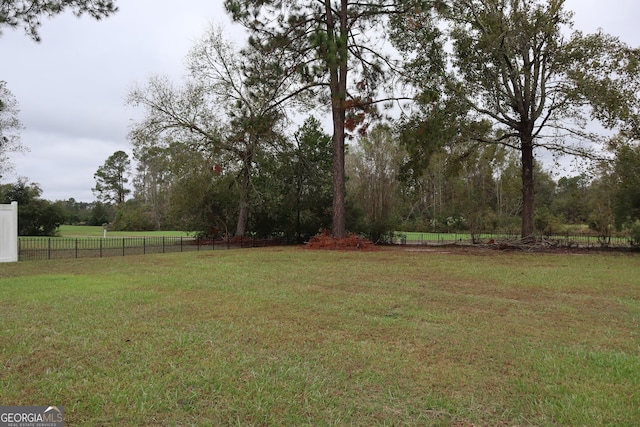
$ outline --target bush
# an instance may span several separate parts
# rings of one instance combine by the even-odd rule
[[[634,222],[627,224],[626,228],[628,228],[629,232],[629,234],[630,244],[635,247],[640,247],[640,220],[639,220],[634,221]]]
[[[112,226],[114,231],[151,231],[155,229],[155,225],[144,205],[132,204],[127,203],[127,204],[121,207],[117,212]]]

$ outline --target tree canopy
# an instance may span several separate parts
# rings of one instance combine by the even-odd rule
[[[520,152],[522,171],[522,238],[534,235],[534,150],[541,148],[568,154],[590,157],[595,156],[593,143],[601,143],[605,140],[589,128],[588,123],[595,119],[608,129],[620,128],[637,134],[638,124],[640,81],[640,51],[630,48],[616,38],[601,32],[585,35],[578,31],[566,33],[572,29],[571,13],[564,9],[564,0],[533,1],[515,0],[450,0],[437,10],[427,9],[411,18],[395,20],[394,40],[412,64],[412,81],[418,82],[423,92],[421,96],[427,119],[430,111],[452,107],[457,108],[451,117],[461,124],[457,129],[469,139],[482,144],[502,144]],[[473,123],[490,122],[493,131],[488,133],[481,125],[482,133],[474,132]],[[443,48],[447,42],[451,43],[450,52]]]
[[[12,93],[8,90],[4,81],[0,81],[0,178],[3,172],[5,172],[11,168],[8,157],[8,153],[27,150],[21,143],[19,133],[23,127],[18,117],[18,105]]]
[[[373,107],[378,93],[382,86],[392,81],[389,75],[384,79],[385,71],[396,69],[397,65],[384,51],[384,38],[377,37],[385,32],[385,23],[391,14],[402,14],[410,10],[408,2],[386,1],[372,3],[344,0],[337,2],[326,0],[311,2],[298,1],[226,0],[225,6],[235,21],[239,22],[250,31],[249,45],[270,55],[276,53],[279,71],[297,84],[292,89],[292,95],[304,93],[311,96],[317,96],[325,105],[330,107],[333,127],[333,173],[332,231],[333,237],[344,237],[346,233],[345,200],[345,131],[363,125],[368,115],[375,114]]]
[[[116,12],[117,8],[113,0],[3,0],[0,4],[0,34],[1,36],[3,27],[10,27],[14,28],[19,27],[23,28],[28,36],[36,41],[40,41],[39,30],[42,17],[51,17],[62,13],[68,10],[73,12],[77,17],[86,14],[98,20],[106,17]]]
[[[184,144],[203,154],[215,173],[231,172],[239,193],[236,235],[245,234],[249,214],[251,175],[259,150],[275,149],[281,140],[282,123],[285,119],[282,99],[288,83],[277,74],[270,74],[261,52],[249,50],[239,51],[234,44],[224,39],[221,28],[211,28],[202,40],[196,44],[187,57],[189,76],[182,87],[176,87],[165,78],[157,77],[150,79],[146,87],[138,87],[130,92],[128,102],[133,105],[146,107],[145,118],[133,126],[129,137],[139,151],[142,147],[165,146],[169,144]],[[255,71],[262,74],[253,74],[251,67],[244,64],[253,64]]]
[[[0,186],[0,203],[5,203],[18,202],[18,235],[23,236],[52,236],[65,219],[65,210],[58,204],[40,199],[42,191],[39,185],[35,183],[28,183],[27,178],[19,178],[16,183],[3,185]]]
[[[122,205],[124,204],[126,195],[132,191],[126,187],[131,166],[131,162],[127,153],[121,150],[116,152],[107,159],[103,165],[99,167],[94,176],[97,185],[92,189],[100,201]]]

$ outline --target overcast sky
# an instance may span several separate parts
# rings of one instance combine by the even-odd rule
[[[25,177],[43,188],[42,197],[49,200],[65,200],[72,197],[79,201],[91,201],[95,199],[91,189],[95,184],[93,175],[111,154],[121,149],[131,155],[131,147],[126,138],[130,124],[141,112],[124,105],[124,98],[135,83],[143,84],[154,74],[167,75],[178,82],[184,74],[184,58],[191,47],[204,33],[210,24],[224,24],[230,38],[242,43],[242,30],[229,22],[220,0],[120,0],[118,14],[98,22],[86,17],[79,19],[71,15],[62,15],[44,21],[40,31],[42,41],[38,44],[26,36],[23,30],[4,29],[0,41],[0,77],[19,102],[20,118],[26,128],[22,133],[22,142],[31,150],[27,153],[11,155],[15,168],[15,173],[3,177],[1,183],[14,182],[17,177]],[[640,16],[640,3],[636,0],[567,0],[566,7],[574,11],[575,28],[589,33],[599,28],[620,38],[629,45],[640,46],[640,32],[637,28],[637,21]]]

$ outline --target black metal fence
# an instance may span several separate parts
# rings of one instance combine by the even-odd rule
[[[473,235],[469,233],[430,233],[410,232],[406,233],[396,232],[391,237],[391,244],[412,245],[423,245],[478,244],[506,245],[520,240],[520,236],[516,234],[494,233],[479,233]],[[540,246],[567,248],[633,248],[632,241],[628,236],[617,235],[605,236],[599,236],[595,234],[559,234],[557,235],[542,235],[536,236],[536,243]]]
[[[28,260],[102,257],[165,253],[261,247],[291,244],[287,236],[278,235],[268,238],[246,237],[238,237],[230,239],[203,239],[191,237],[114,237],[102,238],[18,237],[19,261]],[[394,233],[387,242],[391,244],[408,245],[493,244],[498,245],[519,240],[517,235],[500,234],[436,233],[426,233],[411,232],[407,233]],[[633,248],[630,239],[624,236],[599,236],[598,235],[572,235],[538,236],[539,244],[551,247],[574,248]]]
[[[190,237],[166,237],[118,237],[96,238],[78,238],[44,237],[40,238],[28,237],[19,237],[18,242],[19,261],[32,260],[78,258],[105,257],[181,252],[200,251],[222,249],[247,248],[271,246],[286,244],[287,240],[281,237],[273,237],[264,239],[253,237],[241,237],[230,239],[202,239]]]

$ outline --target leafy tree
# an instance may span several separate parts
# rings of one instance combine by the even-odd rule
[[[75,225],[76,224],[88,224],[91,213],[92,204],[87,202],[77,202],[74,198],[70,198],[67,200],[61,200],[54,202],[64,210],[65,214],[65,224]]]
[[[0,187],[0,202],[5,203],[18,202],[18,234],[22,236],[52,236],[60,225],[64,223],[65,217],[65,212],[59,205],[40,199],[42,191],[39,185],[34,183],[28,184],[26,178],[20,178],[16,183],[5,185]]]
[[[598,121],[607,129],[620,128],[637,133],[640,80],[640,63],[637,50],[631,49],[618,39],[600,32],[586,36],[575,30],[568,39],[563,35],[572,28],[571,13],[564,10],[564,0],[533,1],[509,0],[449,0],[439,9],[423,9],[410,18],[394,20],[395,43],[410,59],[413,70],[412,81],[422,89],[421,99],[426,109],[451,111],[453,120],[447,120],[445,128],[468,135],[472,140],[485,144],[502,144],[518,151],[520,155],[522,188],[522,238],[533,238],[535,229],[534,218],[534,155],[536,149],[547,149],[566,154],[595,157],[588,143],[603,143],[602,137],[588,131],[586,124],[593,120]],[[441,48],[447,40],[451,42],[452,50],[448,58]],[[480,125],[485,122],[491,123],[495,132],[489,133]],[[479,127],[483,132],[474,132],[473,127]]]
[[[289,235],[295,235],[297,241],[301,242],[329,227],[331,223],[331,213],[332,187],[331,176],[328,172],[331,168],[331,137],[322,130],[320,121],[310,116],[294,134],[291,142],[286,144],[277,152],[263,153],[258,160],[259,167],[253,181],[257,194],[251,222],[252,229],[260,234],[269,234],[275,232],[285,232]]]
[[[249,212],[252,170],[257,152],[278,143],[282,137],[280,128],[284,115],[280,107],[280,93],[288,86],[284,80],[273,81],[267,68],[262,67],[263,73],[261,77],[249,73],[244,64],[260,64],[264,58],[256,51],[238,52],[234,45],[223,38],[221,29],[211,29],[189,54],[187,61],[191,77],[182,88],[175,88],[166,79],[152,78],[146,87],[134,89],[129,96],[129,103],[135,106],[140,105],[146,107],[146,118],[135,126],[129,137],[137,148],[149,144],[181,143],[195,151],[207,154],[215,163],[213,167],[221,168],[224,162],[229,173],[233,170],[238,197],[236,235],[243,235],[246,230]]]
[[[614,147],[615,151],[614,167],[613,169],[615,181],[613,192],[616,223],[620,226],[626,223],[632,223],[640,219],[640,145],[636,142],[622,143],[618,142]]]
[[[133,179],[134,189],[134,198],[145,205],[151,218],[155,225],[155,229],[169,229],[171,225],[168,219],[169,206],[171,202],[169,195],[171,187],[175,180],[172,163],[177,160],[172,149],[155,146],[139,145],[134,151],[134,157],[136,161],[136,172]]]
[[[589,182],[588,177],[584,174],[572,177],[561,177],[558,181],[557,188],[552,207],[554,212],[562,217],[565,222],[571,224],[585,224],[589,216],[588,207],[588,194]]]
[[[155,225],[151,217],[148,206],[135,199],[129,200],[116,211],[112,225],[112,229],[116,231],[149,231],[155,229]]]
[[[229,236],[233,234],[233,223],[238,219],[238,190],[235,184],[235,173],[225,173],[216,167],[217,163],[212,166],[204,156],[200,155],[201,161],[194,161],[189,169],[184,171],[172,186],[169,195],[171,201],[168,214],[171,222],[178,228],[186,231],[197,232],[204,236],[212,236],[220,235]]]
[[[92,207],[88,223],[88,225],[97,226],[102,226],[109,223],[113,220],[115,214],[113,210],[112,206],[99,202],[96,202]]]
[[[367,116],[375,115],[374,99],[383,82],[383,71],[395,68],[393,61],[383,54],[382,39],[377,37],[385,33],[385,21],[390,14],[402,14],[411,9],[408,1],[361,2],[346,0],[335,2],[328,0],[309,2],[302,1],[225,0],[225,6],[235,21],[240,23],[251,32],[250,45],[274,58],[272,69],[277,69],[296,85],[291,87],[291,95],[305,93],[311,96],[320,95],[320,99],[331,108],[333,128],[333,168],[332,235],[338,238],[346,236],[345,173],[345,132],[365,124]]]
[[[7,155],[11,152],[22,151],[27,149],[21,145],[19,132],[23,127],[18,118],[18,114],[17,103],[12,93],[8,90],[4,81],[0,81],[0,178],[3,172],[11,168]]]
[[[296,215],[295,222],[295,228],[298,239],[311,237],[331,225],[331,218],[332,184],[331,174],[327,173],[331,169],[332,161],[332,137],[324,132],[319,121],[313,117],[309,117],[294,135],[295,143],[292,169],[295,173],[294,196],[294,203]]]
[[[132,191],[125,186],[128,182],[127,176],[130,171],[131,163],[128,154],[123,151],[117,151],[107,159],[103,165],[99,167],[94,176],[97,185],[92,189],[100,201],[108,203],[113,203],[119,206],[124,204],[126,195]]]
[[[390,128],[382,124],[377,124],[367,135],[360,138],[357,145],[347,154],[347,170],[349,179],[347,183],[348,194],[355,200],[357,205],[364,211],[365,227],[364,231],[375,241],[384,240],[388,234],[398,222],[397,209],[400,203],[399,183],[398,178],[400,165],[404,155]]]
[[[2,27],[22,27],[30,38],[36,41],[40,41],[38,30],[41,24],[41,17],[51,17],[62,13],[68,10],[72,11],[76,16],[81,16],[85,13],[98,20],[108,16],[116,12],[117,8],[113,0],[3,0],[0,4],[0,36],[2,33]]]

